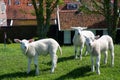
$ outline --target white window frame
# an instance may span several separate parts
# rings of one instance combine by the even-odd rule
[[[15,0],[15,5],[20,5],[20,0]]]
[[[78,4],[76,3],[67,3],[67,9],[70,10],[74,10],[78,9]]]
[[[107,30],[103,30],[103,35],[108,35],[108,31]]]

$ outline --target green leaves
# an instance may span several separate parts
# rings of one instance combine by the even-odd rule
[[[37,27],[38,25],[37,29],[37,33],[39,38],[41,39],[42,38],[46,38],[47,37],[47,33],[49,29],[50,25],[50,21],[53,10],[54,12],[54,8],[56,8],[57,4],[61,1],[62,3],[62,0],[32,0],[32,3],[34,7],[37,20]]]
[[[81,11],[88,14],[99,14],[103,15],[104,14],[103,11],[103,6],[101,1],[101,3],[94,0],[91,0],[91,4],[88,5],[87,3],[82,3],[82,7],[81,5],[79,9],[77,10],[80,11]]]

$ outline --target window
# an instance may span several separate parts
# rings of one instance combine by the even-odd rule
[[[103,30],[103,35],[107,35],[108,33],[108,31],[107,30]]]
[[[32,6],[32,1],[29,1],[28,4],[28,6]]]
[[[96,30],[96,35],[98,35],[102,36],[103,34],[103,30]]]
[[[29,3],[26,5],[31,6],[32,6],[32,1],[31,0],[27,2]],[[37,1],[36,0],[36,5],[39,6],[39,2]]]
[[[1,12],[3,15],[6,11],[6,7],[5,3],[1,3]]]
[[[20,4],[20,0],[15,0],[15,4],[18,5]]]
[[[75,10],[78,9],[78,4],[76,3],[68,3],[67,5],[67,9],[71,10]]]
[[[71,44],[71,32],[69,31],[64,31],[64,44]]]

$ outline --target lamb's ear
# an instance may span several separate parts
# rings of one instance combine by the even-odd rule
[[[99,39],[100,37],[100,35],[98,35],[94,37],[96,38],[94,39]]]
[[[17,43],[20,43],[22,41],[19,39],[15,39],[13,40]]]
[[[71,27],[72,31],[73,30],[77,29],[77,27]]]
[[[29,43],[34,42],[34,39],[29,39],[29,41],[28,39]]]
[[[87,29],[87,27],[78,27],[78,29],[83,30]]]
[[[81,27],[83,30],[88,28],[86,27]]]

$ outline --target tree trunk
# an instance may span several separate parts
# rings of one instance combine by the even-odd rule
[[[117,28],[119,20],[118,6],[118,0],[114,0],[114,4],[111,5],[110,0],[104,0],[105,4],[104,2],[104,7],[105,11],[104,11],[107,25],[108,27],[108,33],[112,38],[115,44],[116,35],[117,29]]]
[[[103,3],[104,7],[104,11],[106,22],[108,29],[108,33],[111,37],[111,29],[112,31],[111,27],[112,23],[111,25],[111,10],[110,5],[111,7],[110,2],[110,0],[104,0],[104,5]]]
[[[112,35],[111,34],[112,37],[115,44],[116,35],[117,29],[117,28],[119,20],[118,5],[118,0],[114,0],[113,10],[112,23],[112,33],[111,31]]]
[[[47,36],[48,30],[49,32],[50,23],[51,15],[54,9],[57,5],[59,1],[60,0],[40,0],[37,2],[36,0],[32,0],[32,3],[34,7],[36,15],[37,23],[37,32],[39,40],[40,39],[48,37]],[[39,6],[35,5],[39,2]]]

